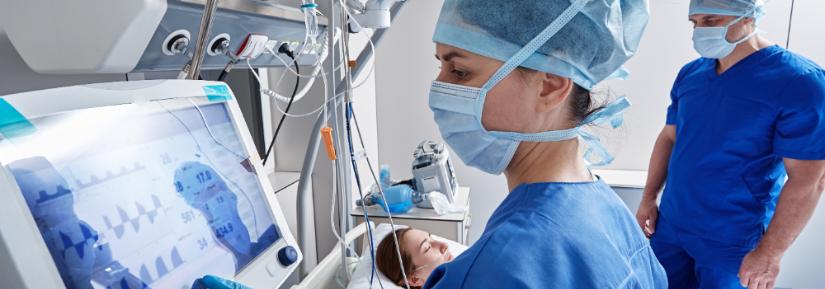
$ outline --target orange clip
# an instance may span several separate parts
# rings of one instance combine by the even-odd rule
[[[357,61],[353,60],[349,60],[348,63],[349,68],[355,68],[357,65]]]
[[[332,128],[328,127],[323,127],[320,132],[324,141],[328,156],[329,160],[336,160],[336,157],[337,158],[335,149],[333,145],[332,132]]]

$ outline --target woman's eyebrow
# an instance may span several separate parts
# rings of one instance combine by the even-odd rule
[[[435,57],[436,59],[444,61],[449,61],[453,58],[466,58],[466,55],[456,51],[451,51],[442,56],[438,56],[436,53]]]
[[[708,16],[703,18],[704,21],[717,21],[723,18],[716,16]]]
[[[424,247],[424,243],[426,243],[428,238],[429,239],[432,238],[433,234],[430,234],[426,236],[428,237],[423,239],[425,240],[421,240],[421,244],[418,244],[418,248]]]

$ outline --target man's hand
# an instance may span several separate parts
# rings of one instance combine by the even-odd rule
[[[738,276],[739,276],[741,285],[750,289],[773,289],[776,280],[780,270],[781,255],[768,252],[757,248],[746,255],[741,265]]]
[[[780,268],[780,261],[784,252],[788,249],[810,219],[825,188],[825,160],[799,160],[784,158],[788,178],[780,193],[774,216],[769,225],[767,231],[756,248],[745,257],[740,268],[739,275],[741,284],[751,289],[773,288]]]
[[[658,216],[658,208],[657,201],[659,194],[662,190],[666,180],[671,153],[675,143],[676,137],[676,127],[673,125],[667,125],[662,130],[657,138],[650,160],[646,183],[642,199],[636,215],[637,221],[647,238],[651,238],[655,232]]]
[[[655,231],[656,224],[658,216],[658,207],[655,200],[643,199],[640,203],[636,216],[637,221],[647,238],[651,238]]]

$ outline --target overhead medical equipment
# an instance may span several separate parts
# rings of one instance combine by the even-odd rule
[[[223,69],[231,59],[229,52],[237,52],[251,33],[267,37],[266,47],[275,48],[285,43],[295,50],[308,42],[314,43],[327,24],[327,18],[316,15],[315,7],[289,7],[265,1],[241,0],[156,0],[122,2],[99,0],[62,1],[36,0],[28,1],[0,0],[0,22],[9,39],[29,67],[40,73],[76,74],[83,73],[118,73],[180,70],[189,64],[197,69],[212,70]],[[273,55],[264,54],[257,58],[249,59],[252,67],[283,66]],[[310,45],[299,60],[301,65],[310,65],[316,62],[313,54],[318,45]],[[309,27],[311,34],[306,33]]]
[[[224,83],[186,80],[157,80],[86,85],[23,93],[0,98],[0,209],[0,268],[0,278],[8,288],[129,288],[189,288],[194,280],[208,274],[234,279],[254,288],[276,288],[296,269],[302,258],[265,173],[237,103],[230,89]]]
[[[390,10],[396,2],[402,2],[407,0],[369,0],[363,3],[357,0],[348,0],[349,7],[358,13],[354,15],[357,22],[362,28],[389,28],[391,25],[391,12]]]
[[[435,141],[423,141],[417,148],[414,154],[414,160],[412,166],[412,171],[415,181],[415,185],[416,191],[424,194],[428,194],[432,192],[439,192],[445,195],[449,202],[453,202],[458,185],[453,166],[451,162],[449,152],[444,144],[433,142]],[[426,208],[433,208],[429,200],[423,200],[418,206]]]

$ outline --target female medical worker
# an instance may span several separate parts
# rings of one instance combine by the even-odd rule
[[[441,61],[441,72],[431,89],[429,103],[443,138],[466,164],[488,173],[506,175],[511,192],[494,213],[479,240],[461,256],[435,270],[424,285],[428,288],[666,288],[666,276],[630,212],[607,184],[591,175],[580,150],[580,138],[589,149],[584,158],[599,156],[606,162],[610,159],[595,137],[582,129],[590,124],[620,125],[620,112],[630,104],[623,98],[598,109],[591,109],[590,89],[597,83],[612,76],[623,76],[622,65],[636,50],[648,19],[648,8],[646,0],[445,0],[435,33],[436,57]]]

